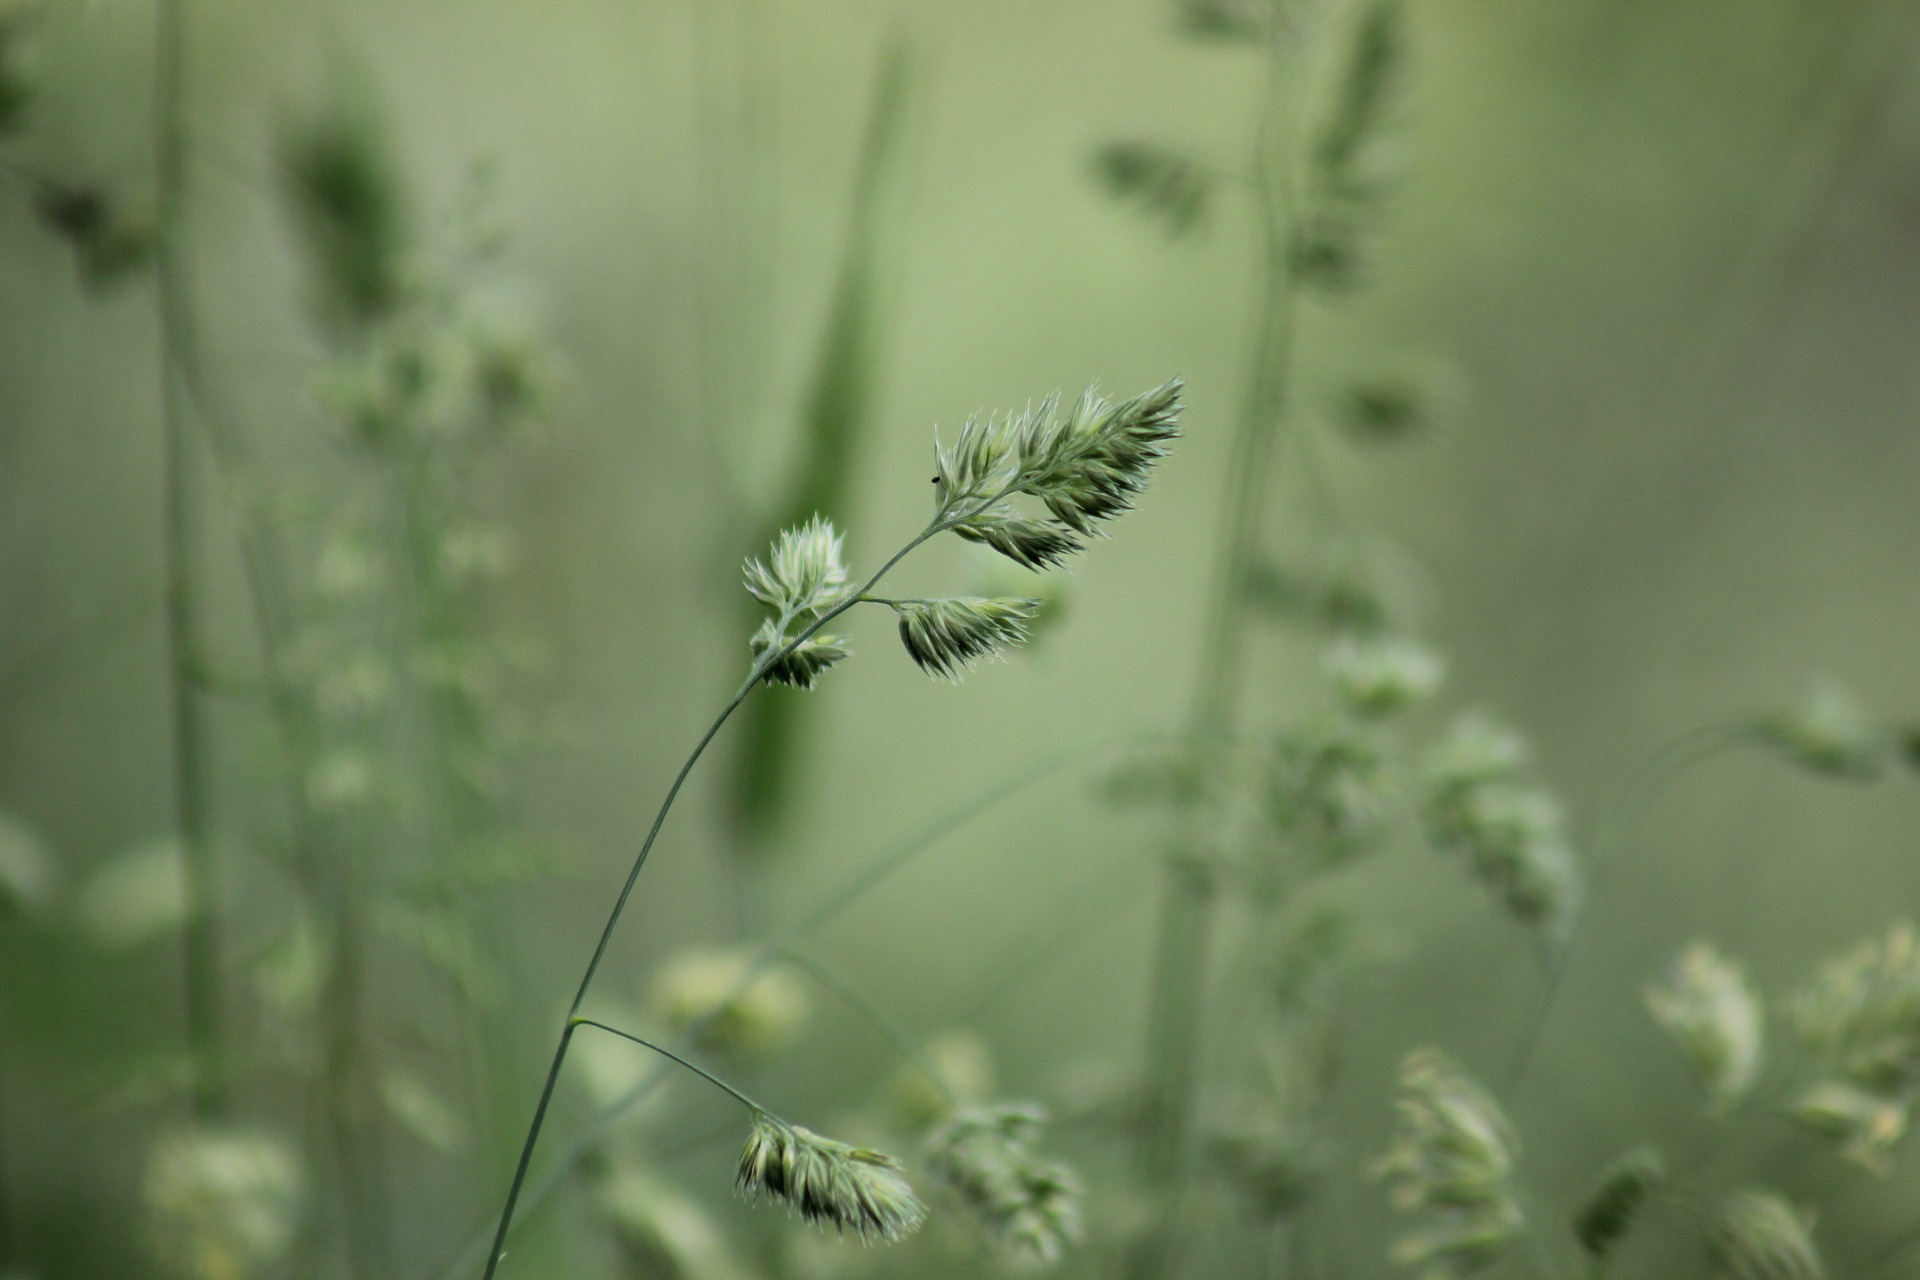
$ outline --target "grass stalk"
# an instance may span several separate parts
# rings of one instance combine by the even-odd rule
[[[203,665],[198,648],[194,542],[195,483],[186,368],[198,358],[188,290],[183,229],[187,174],[187,127],[183,96],[188,19],[185,0],[159,0],[155,22],[153,154],[156,186],[155,287],[163,448],[163,501],[164,611],[169,670],[173,787],[187,901],[183,938],[186,1016],[193,1112],[202,1121],[218,1120],[228,1108],[218,878],[211,838],[212,800],[207,767],[208,733],[197,693]]]
[[[717,735],[774,665],[791,655],[828,624],[859,602],[896,566],[923,543],[1001,500],[1006,495],[998,493],[974,507],[938,518],[910,540],[858,588],[798,632],[785,646],[770,648],[752,668],[735,693],[704,732],[679,769],[653,819],[612,908],[570,1004],[526,1136],[488,1254],[482,1280],[492,1280],[504,1254],[506,1240],[531,1163],[583,1007],[634,888],[670,812],[692,770]]]
[[[1265,48],[1261,104],[1252,157],[1260,217],[1261,281],[1251,371],[1228,460],[1229,481],[1189,728],[1192,751],[1201,758],[1232,733],[1244,668],[1247,613],[1245,584],[1261,535],[1291,378],[1298,295],[1289,247],[1291,164],[1286,128],[1292,103],[1288,44],[1278,22]],[[1167,1273],[1177,1252],[1199,1075],[1208,962],[1217,908],[1215,880],[1207,868],[1182,854],[1169,863],[1153,968],[1142,1113],[1136,1153],[1141,1176],[1156,1194],[1158,1217],[1129,1260],[1129,1274],[1137,1280],[1152,1280]],[[1197,827],[1214,819],[1203,804],[1192,815]]]
[[[852,193],[839,275],[800,418],[801,454],[790,492],[782,496],[778,516],[756,545],[820,512],[843,509],[851,487],[856,457],[868,434],[878,396],[883,264],[887,202],[904,161],[909,60],[905,34],[896,30],[881,55]],[[794,768],[805,705],[799,692],[772,688],[748,709],[741,727],[733,791],[726,811],[735,818],[739,851],[757,862],[791,802]]]
[[[360,927],[359,889],[349,840],[328,859],[324,904],[329,927],[332,957],[321,1005],[325,1041],[322,1076],[322,1107],[342,1192],[341,1217],[349,1274],[362,1280],[388,1274],[391,1238],[386,1212],[390,1200],[374,1123],[377,1101],[373,1085],[373,1053],[367,1032],[365,949]]]
[[[183,237],[188,141],[183,93],[188,25],[187,0],[161,0],[156,12],[155,161],[157,176],[155,274],[159,324],[166,493],[166,620],[172,667],[175,780],[189,907],[185,936],[187,1002],[195,1113],[201,1120],[220,1119],[227,1107],[225,1033],[221,995],[222,952],[205,761],[205,728],[196,697],[199,675],[191,539],[194,502],[190,419],[202,421],[214,467],[231,489],[240,469],[238,437],[212,393],[200,348]],[[293,787],[295,861],[327,912],[336,956],[322,997],[327,1043],[322,1063],[320,1108],[341,1183],[349,1274],[369,1278],[387,1273],[385,1207],[389,1202],[380,1161],[368,1134],[373,1097],[367,1068],[362,961],[347,848],[326,857],[316,815]],[[268,678],[270,708],[296,761],[311,752],[309,725],[284,676],[289,610],[279,590],[270,543],[255,510],[238,511],[240,557]]]

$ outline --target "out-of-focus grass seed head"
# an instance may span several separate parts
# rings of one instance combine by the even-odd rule
[[[1730,1280],[1820,1280],[1825,1272],[1812,1238],[1813,1219],[1776,1194],[1765,1190],[1742,1190],[1726,1196],[1718,1209],[1709,1238],[1709,1255],[1716,1274]]]
[[[752,959],[745,951],[698,949],[679,953],[663,963],[651,982],[650,1002],[662,1022],[676,1032],[693,1035],[696,1047],[739,1061],[763,1062],[789,1044],[808,1020],[812,1005],[805,988],[790,971],[772,967],[750,978]]]
[[[1390,1183],[1393,1204],[1403,1211],[1433,1214],[1435,1221],[1401,1238],[1392,1251],[1395,1262],[1423,1268],[1423,1275],[1441,1280],[1465,1275],[1496,1260],[1523,1233],[1524,1220],[1513,1185],[1518,1146],[1503,1112],[1488,1093],[1437,1050],[1421,1049],[1407,1056],[1400,1073],[1402,1096],[1397,1104],[1398,1120],[1392,1147],[1373,1167],[1374,1176]]]
[[[1878,1174],[1890,1171],[1892,1152],[1908,1130],[1916,1089],[1920,1089],[1920,942],[1911,926],[1903,923],[1824,966],[1788,1003],[1789,1012],[1820,1076],[1796,1097],[1791,1110],[1798,1120],[1838,1141],[1844,1155]]]
[[[1816,686],[1807,696],[1760,719],[1754,727],[1758,738],[1807,771],[1828,777],[1858,781],[1873,781],[1883,775],[1896,753],[1896,739],[1887,727],[1878,724],[1846,689],[1829,681]]]
[[[1616,1160],[1602,1175],[1598,1185],[1574,1216],[1573,1227],[1575,1237],[1587,1254],[1596,1261],[1606,1258],[1627,1236],[1650,1199],[1664,1184],[1666,1179],[1665,1163],[1657,1150],[1639,1147]]]
[[[266,1273],[286,1253],[298,1228],[304,1180],[295,1156],[279,1141],[258,1133],[195,1129],[163,1134],[150,1153],[142,1189],[159,1253],[187,1277],[243,1280]]]
[[[1330,647],[1323,661],[1340,701],[1356,714],[1372,717],[1392,716],[1424,703],[1438,691],[1445,667],[1438,655],[1415,642],[1387,637],[1343,637]]]
[[[1082,1187],[1077,1175],[1064,1164],[1041,1157],[1034,1149],[1046,1119],[1044,1110],[1026,1102],[962,1107],[928,1137],[924,1156],[932,1173],[979,1224],[993,1250],[1006,1261],[1033,1266],[1052,1266],[1082,1237]]]
[[[1674,1039],[1711,1100],[1714,1110],[1723,1112],[1746,1095],[1758,1077],[1762,1062],[1764,1035],[1763,1005],[1739,966],[1724,958],[1710,945],[1701,941],[1688,947],[1673,964],[1666,976],[1648,987],[1645,998],[1650,1014]]]

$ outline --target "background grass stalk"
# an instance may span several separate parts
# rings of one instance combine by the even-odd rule
[[[218,1119],[227,1108],[225,1044],[218,879],[211,839],[212,799],[206,769],[207,732],[197,692],[203,665],[198,649],[194,541],[194,453],[189,431],[188,389],[183,369],[196,356],[186,279],[183,229],[187,166],[184,90],[187,0],[159,0],[155,21],[153,146],[156,188],[155,271],[163,465],[163,570],[173,759],[172,778],[187,904],[183,935],[186,1018],[194,1114],[203,1121]]]
[[[1232,731],[1244,667],[1248,572],[1259,543],[1291,376],[1297,300],[1289,249],[1289,57],[1283,25],[1275,21],[1265,48],[1261,106],[1252,157],[1261,226],[1262,281],[1250,378],[1229,457],[1228,491],[1190,724],[1190,747],[1197,772],[1209,772],[1209,760]],[[1209,954],[1217,905],[1212,871],[1182,850],[1169,859],[1152,979],[1142,1113],[1136,1153],[1141,1177],[1157,1195],[1157,1218],[1131,1256],[1129,1271],[1138,1280],[1150,1280],[1169,1271],[1177,1253],[1197,1092]],[[1195,804],[1186,837],[1190,846],[1217,817],[1210,805]]]
[[[858,456],[870,430],[878,391],[887,211],[906,159],[909,58],[905,29],[895,28],[880,56],[843,244],[840,270],[801,418],[801,453],[790,492],[783,495],[777,517],[755,542],[756,546],[817,514],[846,507]],[[738,852],[745,863],[760,864],[790,804],[806,705],[800,692],[773,688],[753,703],[742,719],[733,790],[726,810],[735,822]]]
[[[359,895],[351,840],[342,841],[328,860],[324,905],[329,925],[332,957],[321,1007],[325,1043],[321,1098],[339,1184],[342,1233],[349,1275],[362,1278],[385,1276],[389,1270],[391,1237],[385,1209],[390,1203],[376,1125],[378,1101],[374,1090],[375,1050],[368,1037],[365,983],[365,948],[359,925]]]

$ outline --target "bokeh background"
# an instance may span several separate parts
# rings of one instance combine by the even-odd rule
[[[381,106],[418,241],[436,242],[481,162],[506,247],[475,284],[487,307],[554,353],[546,425],[488,459],[469,497],[515,549],[487,617],[534,655],[511,698],[544,726],[501,783],[514,829],[554,852],[547,874],[490,898],[509,987],[502,1106],[528,1110],[556,1015],[671,773],[747,664],[735,564],[761,546],[791,470],[850,244],[871,258],[868,422],[831,510],[856,568],[874,564],[925,520],[932,429],[1093,381],[1122,394],[1184,376],[1187,436],[1143,503],[1067,575],[1065,615],[1034,647],[953,687],[923,678],[878,615],[851,623],[857,657],[810,696],[786,810],[744,906],[733,860],[743,842],[725,737],[669,824],[602,979],[607,1000],[639,1008],[661,958],[792,917],[889,841],[1062,751],[1074,761],[968,821],[816,937],[812,951],[915,1035],[966,1025],[991,1045],[1006,1089],[1058,1101],[1138,1063],[1165,822],[1101,798],[1114,738],[1177,729],[1186,716],[1257,287],[1252,211],[1228,180],[1190,234],[1173,240],[1102,191],[1094,157],[1114,137],[1176,142],[1227,167],[1245,152],[1257,103],[1257,58],[1180,38],[1158,0],[977,0],[972,4],[686,0],[247,0],[192,6],[186,102],[192,145],[185,224],[207,368],[250,443],[255,490],[324,506],[329,474],[308,457],[332,429],[315,385],[329,359],[275,159],[276,132],[351,70]],[[1839,680],[1889,724],[1918,708],[1920,392],[1920,20],[1898,3],[1418,0],[1403,130],[1407,166],[1361,294],[1305,312],[1295,406],[1315,444],[1283,447],[1272,509],[1275,554],[1306,545],[1324,510],[1394,547],[1420,634],[1447,658],[1444,710],[1479,705],[1526,731],[1591,863],[1592,910],[1514,1113],[1542,1201],[1573,1195],[1629,1136],[1696,1133],[1697,1098],[1639,994],[1686,940],[1712,938],[1772,992],[1916,907],[1920,792],[1904,776],[1863,787],[1810,778],[1757,751],[1714,756],[1649,791],[1669,742]],[[58,876],[43,905],[0,924],[7,1265],[41,1278],[152,1273],[144,1153],[184,1112],[173,1074],[182,1029],[178,945],[166,931],[109,947],[81,922],[89,879],[175,821],[162,582],[159,379],[150,284],[87,291],[19,178],[0,203],[0,807],[37,833]],[[1525,941],[1454,868],[1409,838],[1357,869],[1336,892],[1367,905],[1379,961],[1348,995],[1337,1109],[1353,1138],[1324,1229],[1323,1275],[1383,1275],[1378,1196],[1354,1170],[1386,1134],[1394,1063],[1425,1042],[1496,1078],[1527,1031],[1545,981]],[[17,162],[151,202],[153,15],[146,3],[54,1],[32,34],[39,101]],[[438,1275],[501,1192],[499,1160],[437,1150],[399,1126],[384,1140],[394,1176],[395,1277]],[[806,1036],[756,1083],[798,1119],[853,1113],[896,1067],[885,1039],[823,994]],[[242,691],[208,693],[225,889],[236,912],[268,911],[245,867],[271,789],[271,727]],[[199,451],[195,546],[206,649],[243,684],[258,660],[222,477]],[[1430,428],[1392,447],[1355,445],[1317,410],[1344,379],[1386,361],[1443,370],[1451,394]],[[761,1229],[725,1192],[734,1150],[724,1101],[676,1080],[655,1123],[720,1132],[661,1158],[731,1236]],[[1260,631],[1243,702],[1249,724],[1282,718],[1312,695],[1313,641],[1281,626]],[[1899,1172],[1828,1209],[1821,1229],[1856,1270],[1910,1218],[1912,1180]],[[850,236],[864,138],[892,48],[905,71],[873,224]],[[532,1226],[521,1268],[620,1274],[573,1206]],[[400,966],[376,979],[385,1035],[401,1043],[431,1019],[432,983]],[[956,542],[929,547],[900,573],[911,593],[972,589],[983,561]],[[242,1118],[298,1140],[300,1088],[275,1076],[238,1089]],[[1757,1144],[1753,1176],[1800,1177],[1794,1146]],[[823,1272],[926,1266],[849,1252]],[[1124,1165],[1085,1138],[1087,1169],[1124,1185]],[[555,1149],[588,1114],[579,1098],[562,1109]]]

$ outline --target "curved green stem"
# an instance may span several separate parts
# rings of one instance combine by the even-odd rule
[[[950,1108],[958,1108],[960,1100],[943,1074],[930,1064],[914,1041],[892,1017],[837,974],[820,962],[789,946],[778,948],[778,954],[799,968],[873,1027],[903,1061],[931,1083]]]
[[[567,1012],[567,1021],[559,1037],[490,1248],[482,1280],[494,1280],[516,1208],[581,1010],[635,886],[668,815],[691,772],[718,733],[772,667],[789,656],[828,623],[851,608],[906,556],[927,540],[967,517],[944,513],[885,562],[869,579],[835,606],[822,613],[779,650],[770,650],[756,663],[736,692],[698,741],[673,780],[651,824],[613,906]]]
[[[593,1027],[645,1048],[690,1071],[729,1095],[752,1111],[769,1115],[775,1114],[720,1077],[673,1051],[636,1035],[595,1020],[577,1016],[569,1020],[569,1028],[581,1026]]]
[[[1638,796],[1631,805],[1620,806],[1624,813],[1607,837],[1596,841],[1591,860],[1595,868],[1594,886],[1564,942],[1547,962],[1547,982],[1538,1005],[1525,1030],[1508,1074],[1506,1092],[1509,1105],[1514,1105],[1531,1068],[1557,1005],[1575,954],[1592,918],[1593,904],[1612,869],[1607,866],[1612,851],[1630,844],[1659,801],[1695,767],[1741,739],[1744,729],[1738,722],[1704,724],[1676,736],[1654,753],[1641,780]]]

